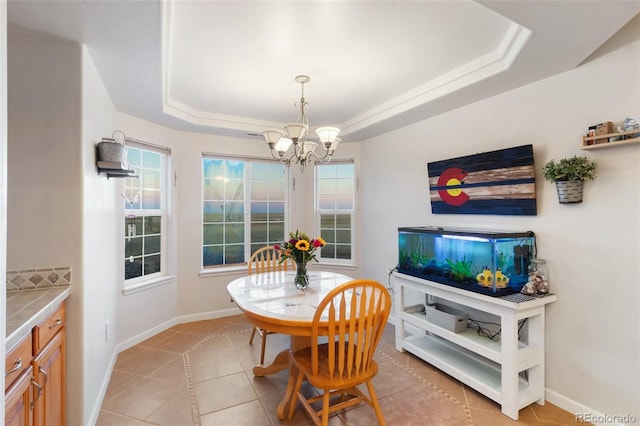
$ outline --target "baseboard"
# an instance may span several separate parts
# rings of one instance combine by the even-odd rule
[[[184,323],[198,321],[221,318],[236,315],[243,313],[239,308],[235,307],[227,309],[196,314],[181,316],[177,317],[177,323]]]
[[[142,342],[147,339],[156,335],[172,327],[178,323],[177,318],[172,319],[167,321],[143,332],[124,341],[118,343],[117,348],[117,352],[119,353]]]
[[[600,425],[628,426],[632,424],[637,424],[638,418],[630,414],[613,415],[601,413],[565,396],[547,388],[545,391],[545,400],[575,415],[577,420],[580,419],[585,422],[600,426]]]
[[[91,411],[91,414],[89,418],[89,424],[94,426],[97,422],[104,399],[114,368],[117,359],[118,353],[117,349],[112,353],[112,357],[100,387],[98,398],[96,399],[97,403]]]

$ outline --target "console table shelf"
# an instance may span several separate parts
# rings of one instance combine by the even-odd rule
[[[557,297],[553,295],[517,303],[501,298],[496,298],[460,289],[399,273],[394,273],[394,309],[397,320],[396,329],[396,350],[408,351],[502,405],[502,413],[517,421],[519,410],[533,403],[544,404],[544,316],[546,304],[556,301]],[[405,289],[447,301],[478,311],[489,313],[500,318],[501,340],[496,341],[478,335],[473,328],[456,333],[428,321],[426,316],[416,312],[405,304]],[[528,335],[526,341],[521,341],[518,336],[519,324],[523,319],[528,321]]]

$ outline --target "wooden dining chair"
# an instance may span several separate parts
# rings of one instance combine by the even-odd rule
[[[391,299],[387,289],[378,282],[370,280],[354,280],[334,288],[318,305],[312,323],[311,347],[298,350],[293,355],[293,363],[298,370],[294,390],[296,397],[292,399],[289,407],[288,418],[292,419],[298,399],[317,425],[328,425],[329,415],[338,410],[358,404],[363,401],[370,405],[374,410],[379,424],[384,426],[384,419],[371,381],[377,373],[378,366],[373,356],[382,334],[390,312]],[[299,391],[305,377],[312,386],[324,392],[320,395],[308,398]],[[369,398],[357,387],[364,382],[367,386]],[[317,411],[310,404],[322,400],[322,408]],[[330,406],[330,399],[336,395],[341,395],[337,402]],[[327,343],[321,343],[317,340],[322,336],[327,336]]]
[[[280,271],[295,270],[296,268],[295,262],[290,258],[279,264],[280,256],[279,251],[272,246],[266,246],[255,251],[250,258],[248,262],[248,274],[269,272],[274,271]],[[259,328],[254,326],[250,337],[249,344],[252,345],[256,332],[260,335],[262,340],[261,347],[260,364],[264,364],[265,351],[266,347],[266,339],[268,334],[273,334],[273,332]]]

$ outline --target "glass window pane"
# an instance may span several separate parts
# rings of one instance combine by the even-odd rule
[[[225,222],[237,222],[244,221],[244,202],[230,202],[225,204]]]
[[[331,230],[322,230],[321,233],[322,238],[324,239],[326,243],[330,244],[331,243],[335,243],[335,231]]]
[[[224,211],[224,206],[222,202],[217,202],[205,201],[203,204],[203,218],[204,222],[224,222],[224,217],[223,215]]]
[[[327,245],[321,249],[321,258],[335,258],[335,245],[329,244]]]
[[[125,218],[125,237],[131,236],[142,235],[143,231],[143,226],[142,228],[143,221],[143,217],[134,217],[130,218]]]
[[[280,200],[284,201],[285,199],[285,185],[284,181],[281,183],[277,183],[271,182],[269,185],[269,199],[272,200]]]
[[[335,226],[335,215],[325,214],[320,215],[321,228],[334,228]]]
[[[146,275],[158,272],[160,272],[161,268],[161,256],[159,255],[147,256],[144,257],[144,274]]]
[[[143,237],[135,237],[133,238],[129,238],[125,239],[125,260],[131,256],[142,256],[142,243]]]
[[[225,244],[239,244],[244,243],[244,224],[240,223],[233,223],[224,225],[225,235]]]
[[[216,246],[207,246],[203,247],[203,266],[205,267],[210,266],[223,265],[223,246],[218,245]]]
[[[318,201],[318,208],[321,210],[334,210],[335,208],[335,196],[333,195],[320,195]]]
[[[285,206],[284,202],[269,202],[269,221],[284,221],[285,211]]]
[[[148,190],[144,189],[142,192],[142,209],[160,209],[160,192],[156,190]]]
[[[268,241],[271,243],[278,243],[282,244],[284,240],[285,233],[285,229],[284,222],[280,223],[271,223],[269,226],[269,236]]]
[[[157,236],[148,236],[144,238],[144,254],[147,255],[151,254],[160,253],[161,249],[161,238],[158,234]]]
[[[210,179],[208,178],[204,180],[203,191],[203,200],[223,200],[224,194],[224,179]]]
[[[244,263],[244,244],[239,244],[235,245],[225,245],[225,264],[239,264]]]
[[[264,202],[251,202],[251,222],[266,222],[268,218],[268,203]]]
[[[334,178],[336,175],[336,165],[322,165],[317,167],[317,176],[319,179],[330,178]]]
[[[203,161],[203,174],[205,178],[223,178],[225,175],[223,161],[218,159],[204,158]]]
[[[225,188],[226,193],[224,198],[227,200],[244,200],[244,182],[242,181],[233,180],[226,183]]]
[[[253,223],[251,226],[251,243],[267,243],[267,224],[265,223],[257,224],[259,223]]]
[[[244,169],[245,163],[241,161],[235,161],[227,160],[225,161],[227,168],[227,176],[229,179],[244,180],[245,176]]]
[[[127,163],[128,163],[130,167],[139,167],[141,164],[141,154],[140,150],[132,147],[128,147],[127,150]]]
[[[251,168],[252,180],[267,180],[269,176],[269,163],[264,163],[256,162],[251,164]]]
[[[145,230],[145,235],[152,234],[157,234],[161,233],[161,224],[162,220],[161,216],[148,216],[144,218]]]
[[[355,169],[354,164],[350,163],[351,164],[345,164],[335,165],[337,166],[336,175],[337,178],[342,178],[346,177],[353,178],[355,175]]]
[[[161,154],[152,151],[142,150],[142,166],[146,168],[161,169]]]
[[[160,170],[153,170],[143,169],[141,176],[143,184],[146,189],[155,189],[160,190]]]
[[[353,198],[351,194],[338,194],[335,199],[336,204],[335,208],[337,209],[335,210],[353,210]]]
[[[351,215],[347,214],[341,214],[335,216],[336,220],[336,225],[335,227],[339,229],[350,229],[351,227]]]
[[[141,257],[137,258],[134,258],[132,262],[125,260],[125,280],[136,278],[142,276],[142,258]]]
[[[268,200],[268,195],[269,183],[266,181],[253,181],[251,184],[251,200]]]
[[[332,179],[333,180],[320,180],[318,183],[318,190],[320,194],[335,194],[337,189],[337,185],[336,181]]]
[[[351,253],[351,246],[347,245],[337,245],[336,248],[336,258],[339,259],[350,259],[352,258]]]
[[[347,244],[351,242],[351,234],[350,230],[339,230],[337,231],[336,232],[336,242],[339,243],[345,243]]]
[[[223,238],[224,226],[220,224],[205,224],[203,230],[203,241],[204,245],[216,244],[220,244],[224,241]]]

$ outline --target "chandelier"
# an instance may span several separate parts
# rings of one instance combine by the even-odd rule
[[[288,165],[299,164],[302,171],[305,166],[314,162],[326,163],[330,162],[341,139],[337,137],[341,129],[334,127],[320,127],[316,129],[316,133],[322,145],[322,152],[316,152],[320,145],[316,142],[307,140],[309,127],[307,118],[304,110],[307,103],[304,97],[304,85],[310,81],[310,77],[305,75],[297,75],[294,80],[301,85],[301,97],[299,103],[300,112],[295,122],[286,124],[284,130],[276,129],[265,130],[262,134],[271,151],[271,155],[282,163]]]

